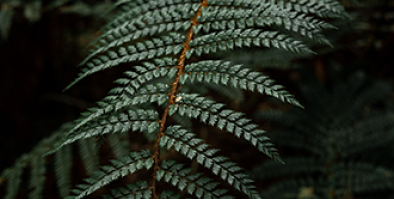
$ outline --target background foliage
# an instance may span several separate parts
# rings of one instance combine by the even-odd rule
[[[2,128],[1,151],[8,151],[1,154],[1,170],[12,165],[15,159],[23,153],[31,151],[38,141],[57,129],[63,123],[77,118],[79,113],[103,97],[112,86],[111,81],[120,75],[122,68],[115,68],[103,74],[92,76],[71,90],[64,93],[59,92],[74,78],[78,70],[72,66],[77,65],[86,53],[85,46],[101,33],[96,31],[105,21],[101,15],[110,1],[5,1],[1,3],[0,23],[2,36],[1,49],[0,90],[2,94],[0,105]],[[340,84],[356,74],[363,74],[369,82],[383,81],[391,85],[393,72],[390,56],[393,49],[393,16],[394,6],[393,1],[365,1],[358,4],[347,0],[344,5],[355,20],[349,23],[334,23],[339,29],[327,33],[335,48],[316,46],[317,56],[307,57],[269,51],[273,56],[266,57],[258,56],[262,52],[249,50],[234,53],[241,56],[229,56],[229,60],[249,63],[261,67],[262,60],[267,63],[263,70],[293,92],[302,104],[307,104],[308,99],[298,88],[315,85],[316,81],[304,81],[304,79],[316,79],[322,86],[322,90],[335,90],[336,84]],[[202,129],[201,137],[206,137],[213,146],[223,146],[229,149],[222,148],[223,153],[244,168],[250,169],[259,164],[265,164],[265,158],[258,154],[247,144],[224,134],[217,133],[213,135]],[[258,112],[273,108],[287,113],[292,111],[288,105],[269,101],[267,97],[247,92],[228,95],[232,98],[231,107],[251,115],[256,114],[256,120],[260,117]],[[378,145],[385,152],[383,157],[368,159],[376,168],[393,168],[391,161],[393,152],[390,141],[391,131],[385,131],[376,139],[388,141]],[[392,91],[372,105],[367,104],[360,109],[374,112],[375,109],[388,111],[392,110]],[[303,158],[310,154],[297,145],[295,150],[279,145],[281,157]],[[328,197],[312,189],[317,194],[310,194],[312,184],[297,186],[291,197]],[[73,179],[80,179],[86,176],[81,160],[77,160]],[[393,185],[389,183],[380,194],[382,198],[392,196]],[[136,150],[142,149],[146,143],[139,141],[138,136],[129,148]],[[267,188],[276,181],[286,181],[284,177],[273,181],[261,181],[258,188]],[[227,92],[217,88],[211,88],[205,91],[208,95],[217,95],[216,91]],[[102,160],[116,155],[110,153],[101,153]],[[57,198],[56,193],[46,192],[45,198]],[[52,173],[45,183],[50,185],[56,173]],[[262,119],[262,124],[269,128],[275,125]],[[344,97],[340,97],[334,107],[339,108]],[[359,88],[360,92],[368,87],[369,83],[364,83]],[[29,192],[28,188],[19,194],[22,198]],[[350,192],[351,197],[364,198],[363,195],[354,195]],[[372,149],[367,151],[373,154],[365,156],[376,156]],[[291,178],[291,174],[285,174],[285,178]],[[373,191],[366,191],[366,194],[373,194]],[[218,95],[224,101],[230,101]],[[5,192],[5,187],[1,187],[1,191]],[[376,124],[369,124],[372,129]],[[234,144],[228,147],[229,141]],[[283,57],[288,57],[284,63]],[[126,179],[131,182],[136,179]],[[239,150],[233,151],[234,146]],[[313,90],[306,93],[313,94]],[[345,95],[348,89],[344,89]]]

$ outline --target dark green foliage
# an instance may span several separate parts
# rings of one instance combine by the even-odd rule
[[[263,179],[282,178],[279,182],[273,184],[265,191],[261,192],[262,197],[277,198],[299,198],[303,191],[311,190],[306,198],[340,198],[344,196],[357,198],[367,193],[381,193],[393,189],[392,169],[387,164],[387,159],[391,159],[392,148],[391,144],[394,139],[394,112],[390,110],[383,110],[374,104],[384,101],[391,91],[391,84],[367,80],[362,73],[356,73],[346,82],[337,82],[330,92],[317,83],[305,84],[300,88],[306,100],[304,112],[295,109],[287,112],[271,111],[258,114],[265,120],[279,125],[278,129],[272,132],[271,136],[274,142],[283,147],[304,151],[306,157],[283,158],[287,165],[279,166],[273,162],[267,162],[255,168],[253,172],[254,179]],[[374,195],[362,198],[376,198],[375,194]]]
[[[125,188],[114,189],[105,198],[177,198],[187,194],[199,198],[234,198],[228,191],[222,188],[222,181],[249,198],[260,198],[253,181],[239,166],[228,158],[217,154],[220,149],[213,148],[203,139],[198,138],[198,133],[192,131],[194,120],[199,119],[201,125],[207,125],[232,134],[247,141],[258,150],[279,163],[283,163],[276,149],[264,130],[241,112],[225,108],[224,104],[216,102],[208,96],[201,96],[195,93],[202,93],[211,88],[222,90],[224,94],[236,89],[238,93],[229,95],[236,99],[243,99],[240,89],[265,94],[299,107],[303,107],[291,94],[263,73],[246,66],[215,58],[214,55],[240,48],[273,48],[301,54],[315,54],[299,37],[305,38],[321,44],[331,45],[329,41],[323,37],[321,30],[335,28],[327,22],[331,18],[343,18],[348,17],[342,6],[336,0],[314,1],[316,0],[292,1],[273,0],[269,1],[243,0],[124,0],[118,2],[115,7],[120,8],[121,12],[103,28],[103,34],[92,43],[92,51],[81,64],[84,68],[78,76],[66,89],[70,88],[84,78],[115,66],[124,65],[129,67],[124,77],[114,81],[121,86],[112,89],[106,97],[97,103],[97,107],[88,109],[64,135],[62,140],[45,155],[56,154],[56,173],[60,195],[65,196],[69,190],[70,179],[63,175],[69,175],[72,165],[70,144],[76,142],[80,143],[79,148],[87,172],[91,177],[71,191],[73,195],[66,198],[82,198],[125,176],[144,169],[151,173],[152,178],[129,185]],[[98,153],[93,138],[100,140],[107,139],[117,159],[111,161],[111,165],[102,166],[97,171]],[[172,149],[211,171],[217,178],[209,178],[209,173],[200,173],[171,159],[163,161],[164,153],[169,153]],[[132,152],[127,156],[130,144],[127,140],[121,144],[121,137],[135,137],[134,132],[142,132],[154,145],[145,145],[149,148],[139,152]],[[32,182],[42,183],[45,159],[32,159],[31,163],[42,167],[32,167]],[[19,181],[10,181],[9,175],[20,175],[21,170],[4,174],[9,181],[10,193],[15,195]],[[176,193],[166,188],[159,189],[160,185],[167,183],[181,191]],[[30,192],[32,196],[41,192],[43,187],[39,186]]]
[[[140,181],[134,184],[129,184],[128,183],[127,188],[121,188],[118,190],[111,190],[111,195],[105,195],[102,197],[106,199],[123,198],[137,199],[138,198],[147,199],[151,198],[152,192],[149,188],[147,182],[145,181]]]
[[[162,180],[175,186],[182,191],[185,190],[188,194],[196,196],[198,198],[233,198],[233,197],[226,195],[227,190],[221,189],[216,189],[219,183],[215,182],[211,179],[206,177],[199,173],[190,173],[191,169],[184,168],[184,165],[178,164],[174,161],[164,161],[161,166],[161,169],[157,171],[156,176],[158,181]]]

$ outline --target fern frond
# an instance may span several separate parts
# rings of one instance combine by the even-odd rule
[[[57,181],[57,185],[59,192],[60,196],[63,198],[69,195],[71,188],[71,171],[73,162],[72,155],[72,150],[70,145],[68,145],[59,150],[55,155],[55,174]]]
[[[301,1],[295,0],[286,1],[280,0],[275,0],[268,2],[257,1],[249,0],[229,0],[227,1],[217,0],[210,1],[210,5],[225,6],[231,6],[247,8],[255,8],[259,6],[264,3],[276,8],[279,10],[283,10],[290,11],[292,10],[304,13],[310,13],[315,14],[321,17],[335,17],[332,15],[341,16],[347,15],[346,14],[343,7],[338,1],[332,0],[317,1],[315,0],[305,0]]]
[[[120,188],[119,190],[115,189],[112,189],[111,191],[111,195],[104,195],[103,198],[106,199],[124,198],[137,199],[137,198],[144,199],[150,199],[152,194],[152,190],[151,189],[150,190],[146,181],[139,181],[134,184],[129,184],[128,183],[127,188]]]
[[[243,192],[250,198],[260,198],[257,191],[255,186],[250,183],[254,182],[247,175],[242,172],[244,170],[238,166],[234,162],[228,161],[228,158],[221,156],[214,155],[220,150],[218,149],[214,149],[209,147],[209,145],[203,143],[203,140],[195,137],[195,134],[189,133],[184,129],[179,126],[168,126],[165,135],[161,138],[160,145],[162,147],[167,147],[168,150],[172,147],[183,155],[192,160],[195,159],[200,164],[209,169],[216,175],[220,177],[236,189]]]
[[[41,157],[36,157],[31,160],[30,165],[31,169],[30,173],[30,177],[29,188],[33,189],[34,190],[29,193],[29,198],[31,199],[35,199],[42,198],[42,193],[44,188],[45,178],[46,169],[45,166],[45,160]]]
[[[96,144],[94,139],[90,138],[91,139],[79,139],[78,142],[80,156],[85,166],[85,169],[89,176],[93,174],[92,172],[98,169],[99,161],[99,155],[97,150],[96,149]]]
[[[168,86],[165,84],[158,83],[153,85],[149,84],[142,88],[139,88],[138,93],[135,93],[137,88],[132,88],[131,86],[127,86],[122,88],[116,88],[109,92],[114,93],[123,93],[119,95],[111,95],[105,98],[105,101],[99,102],[100,108],[91,108],[89,111],[82,114],[83,116],[86,115],[86,117],[77,120],[78,123],[68,132],[68,135],[72,134],[82,127],[90,122],[94,121],[106,114],[108,114],[122,110],[133,105],[137,105],[145,103],[152,103],[157,102],[158,105],[161,105],[167,102],[168,98],[167,94],[168,90]],[[128,81],[122,79],[121,81]],[[110,102],[104,102],[108,100]]]
[[[320,30],[325,29],[330,29],[335,27],[327,23],[297,11],[290,11],[290,9],[284,9],[270,3],[266,3],[250,9],[243,9],[231,7],[228,8],[224,7],[211,7],[202,10],[202,14],[198,19],[201,24],[197,25],[194,33],[197,34],[200,29],[204,30],[204,32],[215,31],[229,29],[234,29],[236,26],[243,29],[246,27],[264,27],[274,25],[279,27],[283,27],[287,30],[296,32],[317,42],[329,45],[331,46],[330,42],[326,39],[325,39],[323,35],[319,34]]]
[[[192,25],[187,20],[193,17],[193,12],[197,11],[200,5],[198,2],[190,5],[188,1],[180,2],[166,1],[167,5],[164,4],[156,6],[151,2],[132,8],[128,8],[129,10],[112,20],[109,24],[104,27],[105,33],[95,40],[98,44],[95,49],[80,65],[84,64],[93,57],[113,47],[121,46],[123,44],[130,41],[137,40],[146,36],[154,36],[159,35],[164,32],[183,30],[185,31]],[[142,16],[140,12],[145,12]],[[158,43],[162,41],[157,40]],[[139,12],[137,15],[134,13]]]
[[[160,169],[156,173],[156,178],[159,182],[162,180],[171,184],[177,188],[182,191],[184,190],[191,195],[193,195],[200,199],[201,197],[208,198],[234,198],[230,196],[224,195],[228,190],[223,189],[218,189],[217,187],[219,183],[213,181],[212,179],[205,177],[198,173],[191,174],[191,169],[186,168],[181,164],[176,164],[176,162],[172,160],[165,160],[161,165]]]
[[[151,39],[158,42],[147,41],[143,42],[139,42],[134,45],[126,46],[128,47],[120,47],[117,51],[108,51],[107,55],[100,55],[97,59],[93,59],[86,64],[88,68],[82,69],[83,73],[80,73],[78,78],[74,80],[71,84],[66,87],[66,90],[78,82],[82,79],[92,74],[120,64],[125,63],[136,61],[140,61],[150,59],[158,58],[163,55],[175,54],[175,55],[180,53],[183,48],[182,42],[185,40],[185,36],[178,33],[169,33],[169,35],[161,36],[161,38]]]
[[[135,131],[152,133],[159,128],[158,119],[158,113],[154,110],[149,110],[139,109],[133,110],[125,110],[124,111],[111,114],[109,117],[102,117],[97,121],[93,121],[79,129],[75,132],[69,133],[67,135],[61,143],[57,145],[54,149],[46,154],[47,155],[53,153],[58,150],[62,147],[66,145],[74,142],[80,139],[84,139],[96,136],[103,135],[110,133],[122,133],[127,132],[130,130]]]
[[[96,177],[85,179],[86,183],[71,191],[76,195],[69,198],[81,198],[90,194],[113,181],[142,169],[153,169],[151,185],[147,185],[148,181],[138,182],[125,188],[113,190],[107,198],[116,198],[129,197],[142,198],[159,197],[156,181],[164,181],[198,198],[233,198],[226,195],[226,190],[217,187],[220,183],[196,173],[171,160],[165,160],[161,163],[161,148],[173,148],[178,152],[204,166],[236,189],[244,193],[250,198],[260,198],[252,181],[236,164],[223,157],[216,154],[218,150],[212,148],[180,126],[170,126],[174,121],[192,130],[192,119],[198,119],[202,122],[233,134],[248,141],[260,151],[277,161],[283,163],[271,141],[262,130],[242,113],[224,108],[224,105],[190,92],[208,92],[209,87],[216,89],[224,87],[228,90],[235,90],[242,95],[240,89],[266,94],[297,106],[302,107],[294,97],[282,87],[261,73],[242,66],[222,61],[213,61],[204,55],[205,62],[197,59],[203,55],[245,47],[259,47],[274,48],[302,54],[310,54],[315,53],[295,35],[308,38],[320,43],[331,44],[321,34],[322,30],[336,28],[320,18],[331,15],[340,16],[344,12],[337,0],[326,0],[322,2],[313,0],[295,1],[274,0],[270,1],[235,0],[160,0],[122,0],[114,5],[123,7],[123,12],[105,26],[102,35],[93,43],[98,44],[81,64],[86,66],[79,75],[66,89],[72,86],[82,79],[92,74],[122,64],[131,63],[131,69],[125,73],[127,77],[115,81],[119,86],[109,92],[108,96],[99,102],[97,108],[91,108],[78,119],[75,126],[66,134],[61,142],[49,153],[53,153],[65,146],[77,141],[82,143],[93,137],[106,135],[117,157],[126,153],[127,147],[120,146],[119,134],[138,131],[148,135],[147,137],[157,136],[153,156],[148,150],[134,153],[126,157],[111,161],[112,165],[104,166],[96,173]],[[93,148],[90,142],[79,147],[87,154],[92,154]],[[179,197],[174,193],[162,191],[162,198]],[[86,157],[80,156],[89,163],[95,162],[93,154]],[[155,109],[163,106],[163,111]],[[94,168],[87,168],[89,173]],[[139,67],[134,64],[142,62]]]
[[[273,80],[259,72],[254,71],[241,65],[234,65],[230,62],[206,60],[208,61],[202,61],[190,64],[185,66],[185,74],[180,77],[180,83],[183,84],[188,80],[192,83],[195,81],[199,82],[221,84],[227,86],[231,86],[236,88],[240,88],[246,90],[254,91],[256,90],[260,93],[269,95],[275,97],[284,102],[287,102],[297,106],[302,107],[302,105],[289,93],[283,89],[283,86],[275,84],[274,80]]]
[[[189,58],[193,55],[200,56],[203,54],[216,53],[218,49],[219,51],[233,50],[235,46],[240,48],[245,47],[250,47],[254,46],[258,47],[262,47],[264,46],[269,48],[272,47],[280,49],[288,50],[295,53],[302,53],[306,54],[315,53],[306,46],[306,45],[299,41],[294,40],[286,35],[282,34],[277,31],[265,31],[257,29],[229,29],[224,31],[220,31],[199,36],[191,40],[189,44],[191,48],[190,50],[186,52],[186,58]]]
[[[5,196],[5,199],[11,199],[16,198],[17,195],[19,190],[22,179],[23,170],[25,166],[27,158],[29,157],[27,155],[23,155],[17,160],[12,168],[9,168],[3,171],[1,175],[1,183],[7,182],[7,186],[6,190],[7,192]]]
[[[305,13],[310,13],[315,14],[320,17],[324,17],[329,18],[336,17],[349,18],[349,16],[345,11],[344,7],[337,1],[331,0],[318,1],[312,0],[307,0],[301,1],[295,0],[291,0],[292,6],[294,10]]]
[[[239,137],[243,136],[244,139],[250,142],[260,151],[277,161],[282,162],[274,146],[265,135],[265,131],[256,128],[258,125],[251,123],[251,119],[244,118],[242,113],[227,109],[222,109],[225,104],[216,103],[212,100],[199,96],[196,94],[183,94],[179,96],[182,98],[175,104],[170,106],[169,115],[171,115],[177,112],[182,116],[186,116],[190,118],[198,118],[199,116],[201,122],[206,123],[212,126],[215,126],[222,130],[232,133]]]
[[[64,132],[70,129],[71,125],[69,123],[65,123],[57,132],[56,130],[53,135],[42,140],[33,148],[31,152],[24,154],[16,160],[13,166],[3,171],[0,176],[0,185],[5,184],[7,185],[6,192],[4,198],[9,199],[17,198],[19,192],[27,188],[30,190],[28,194],[28,198],[42,198],[45,185],[45,181],[47,172],[46,166],[46,161],[41,155],[50,148],[61,136]],[[27,168],[29,167],[30,174],[27,178],[23,177],[24,172]],[[58,180],[57,185],[62,184],[61,180]],[[55,164],[55,172],[59,168]],[[21,182],[26,179],[28,183],[23,183]],[[26,184],[28,187],[21,186]]]
[[[111,161],[112,165],[102,166],[100,170],[94,173],[95,176],[84,180],[89,184],[83,184],[76,186],[80,189],[73,189],[72,192],[77,195],[68,198],[72,198],[79,199],[92,193],[102,187],[119,178],[135,172],[144,168],[149,169],[153,166],[153,159],[149,156],[151,156],[149,150],[138,152],[134,152],[130,153],[130,155],[120,159]]]

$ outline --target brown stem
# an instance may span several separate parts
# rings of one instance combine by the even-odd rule
[[[165,124],[167,119],[169,110],[171,105],[175,104],[175,97],[178,92],[179,84],[179,80],[180,76],[184,73],[185,62],[186,58],[185,55],[188,50],[190,50],[189,42],[190,42],[193,36],[193,27],[198,24],[197,17],[201,15],[201,11],[203,7],[207,7],[208,3],[207,0],[203,0],[196,14],[191,19],[192,24],[189,29],[186,36],[186,40],[184,44],[183,50],[178,60],[176,67],[178,71],[173,83],[172,82],[171,92],[170,90],[168,104],[165,110],[159,123],[160,124],[160,128],[157,140],[155,147],[155,152],[153,156],[154,160],[154,164],[153,181],[152,186],[153,194],[153,198],[158,198],[156,191],[156,173],[160,168],[159,164],[160,160],[160,142],[161,138],[164,134],[166,128]]]

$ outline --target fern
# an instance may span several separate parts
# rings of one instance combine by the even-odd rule
[[[218,150],[212,147],[190,130],[191,120],[198,119],[203,123],[232,134],[247,141],[258,150],[278,162],[283,163],[276,149],[264,131],[242,113],[228,108],[223,104],[193,92],[204,90],[197,85],[208,85],[212,88],[224,87],[228,89],[252,91],[272,96],[286,103],[301,107],[300,103],[288,92],[265,74],[243,65],[210,57],[216,53],[242,48],[274,48],[302,54],[310,54],[314,53],[305,43],[297,39],[297,34],[319,43],[331,45],[321,34],[322,30],[335,28],[322,18],[346,17],[343,7],[335,0],[315,1],[299,1],[201,0],[125,0],[117,2],[116,7],[122,7],[123,11],[103,28],[104,33],[93,42],[94,46],[92,51],[80,65],[85,66],[77,77],[66,89],[70,88],[83,79],[98,72],[120,65],[129,65],[131,69],[124,73],[126,77],[114,81],[120,86],[111,90],[107,96],[81,116],[58,144],[45,155],[56,154],[57,173],[61,196],[66,195],[70,182],[68,178],[71,161],[65,165],[62,160],[70,160],[70,144],[78,142],[88,174],[92,176],[72,190],[73,195],[67,198],[81,198],[91,194],[114,181],[144,169],[152,173],[153,178],[131,184],[125,188],[113,189],[107,198],[131,197],[142,198],[175,198],[181,196],[169,190],[159,190],[159,182],[163,181],[196,198],[233,198],[227,191],[221,188],[220,179],[250,198],[260,198],[255,186],[243,169],[226,157],[217,155]],[[129,132],[141,132],[147,137],[156,137],[154,147],[138,152],[132,152],[126,156],[127,150],[119,145],[119,136],[136,136]],[[89,142],[92,138],[108,136],[117,159],[111,161],[111,165],[101,166],[99,170],[94,171],[98,161],[93,142]],[[163,153],[172,149],[208,169],[220,178],[212,179],[172,160],[163,160]],[[36,182],[41,182],[42,170],[34,167],[32,179]],[[41,160],[33,164],[42,165],[45,161]],[[39,186],[31,193],[40,192]],[[12,188],[18,187],[11,184]]]
[[[366,197],[367,193],[381,193],[393,189],[392,170],[386,163],[387,155],[391,150],[390,143],[394,140],[393,133],[393,112],[389,110],[381,110],[373,105],[389,96],[391,85],[387,83],[368,81],[362,73],[355,73],[346,83],[338,82],[331,92],[326,91],[319,84],[309,83],[303,86],[301,90],[305,98],[306,111],[293,110],[286,112],[273,111],[260,113],[259,116],[275,124],[282,125],[278,130],[272,132],[272,138],[279,146],[301,150],[306,153],[306,157],[283,158],[287,165],[279,167],[272,162],[267,162],[254,168],[252,172],[255,179],[262,179],[283,178],[278,182],[272,184],[267,191],[261,191],[261,197],[268,196],[272,198],[297,198],[304,188],[313,190],[308,197],[335,198],[365,196],[365,198],[373,198],[377,196]],[[367,107],[369,111],[365,112]]]

